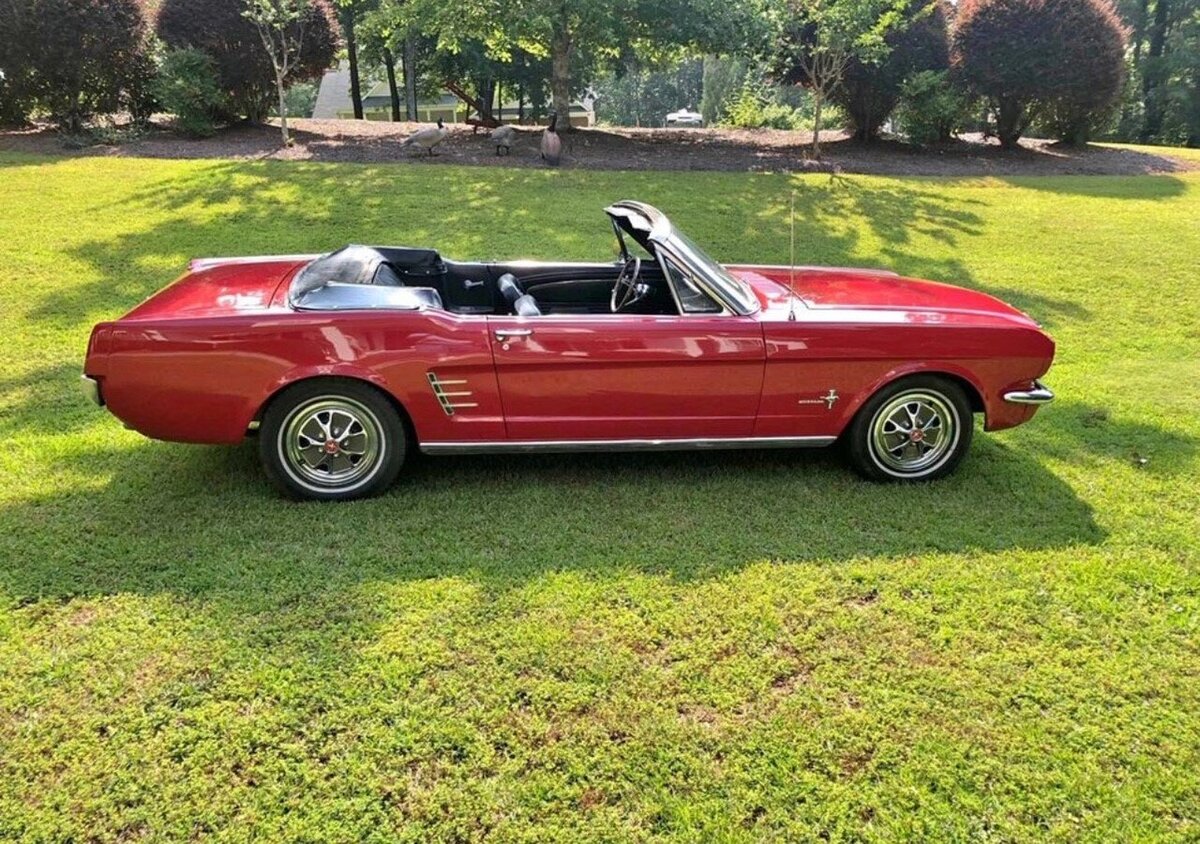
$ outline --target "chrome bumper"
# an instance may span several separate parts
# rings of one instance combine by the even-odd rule
[[[1054,398],[1054,393],[1039,381],[1035,380],[1032,390],[1011,391],[1003,394],[1003,399],[1012,403],[1034,405],[1042,405],[1050,403]]]
[[[104,406],[104,401],[101,394],[99,382],[95,379],[86,375],[80,375],[80,387],[85,396],[96,405],[102,407]]]

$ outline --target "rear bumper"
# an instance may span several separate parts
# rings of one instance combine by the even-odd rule
[[[1032,389],[1005,392],[1002,396],[1004,400],[1011,403],[1029,405],[1043,405],[1054,401],[1054,393],[1039,381],[1035,380]]]
[[[99,407],[103,407],[105,403],[101,391],[99,381],[85,374],[80,376],[80,387],[85,396],[92,402]]]

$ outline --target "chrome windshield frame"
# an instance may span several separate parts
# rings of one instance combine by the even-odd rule
[[[750,287],[744,282],[734,277],[693,242],[661,212],[649,204],[624,199],[605,209],[612,220],[623,219],[657,250],[664,251],[677,263],[691,270],[697,282],[727,313],[744,316],[756,313],[762,308]],[[668,284],[672,284],[668,274]]]

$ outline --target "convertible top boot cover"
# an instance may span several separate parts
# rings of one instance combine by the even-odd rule
[[[431,279],[439,279],[446,274],[447,267],[436,250],[424,248],[394,247],[382,247],[375,249],[385,261],[399,273],[408,286],[437,286]]]

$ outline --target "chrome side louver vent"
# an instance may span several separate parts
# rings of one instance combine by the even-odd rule
[[[467,384],[466,379],[450,380],[442,380],[433,372],[428,372],[427,377],[435,396],[447,416],[453,416],[456,410],[478,407],[477,403],[463,400],[472,398],[473,393],[469,390],[455,390],[454,387],[460,387]]]

